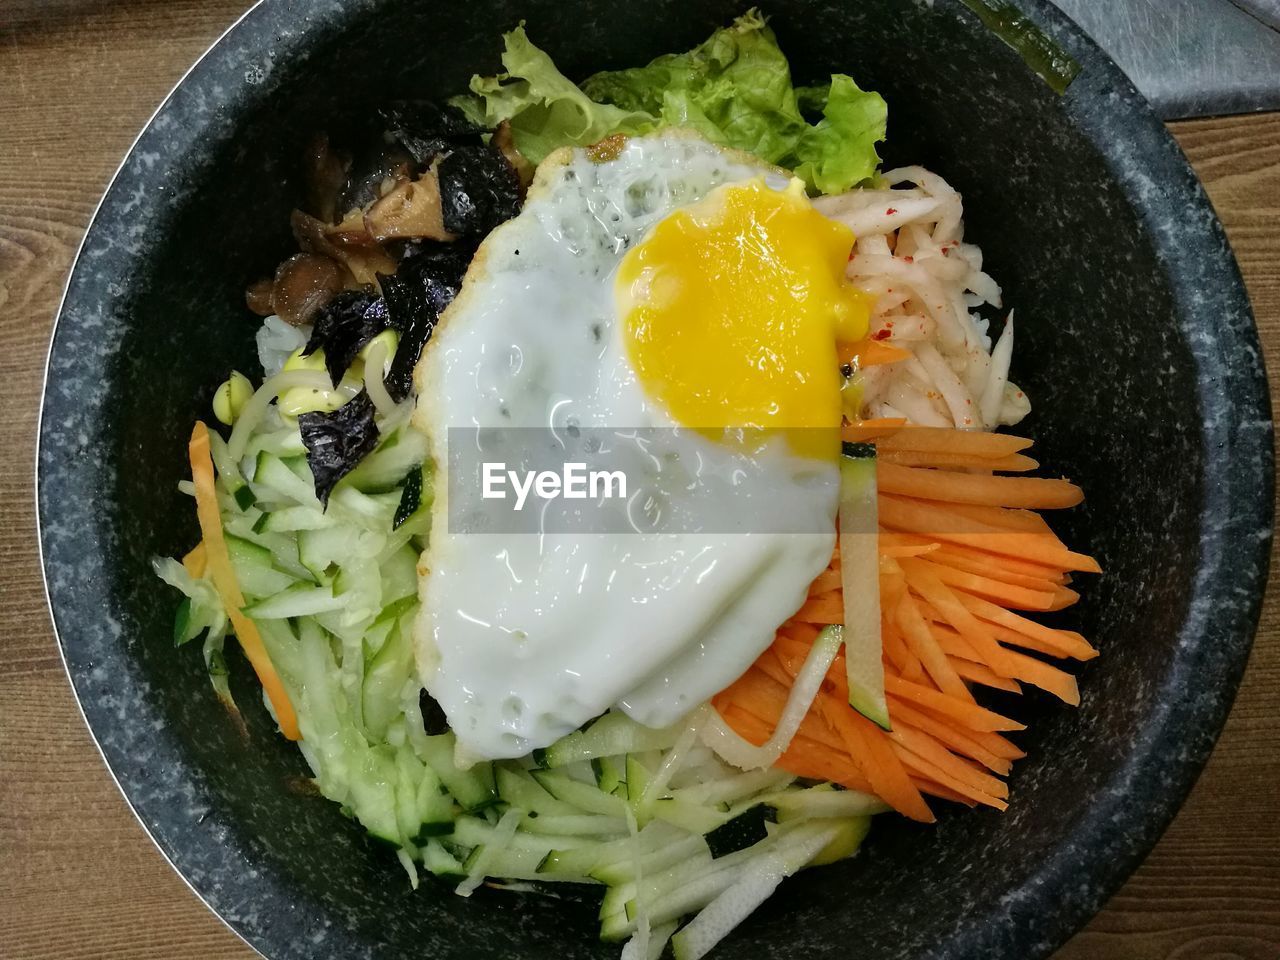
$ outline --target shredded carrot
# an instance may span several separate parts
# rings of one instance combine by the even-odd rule
[[[877,484],[880,491],[929,500],[1009,508],[1058,509],[1077,505],[1083,498],[1079,488],[1067,481],[1029,477],[996,476],[905,466],[884,462],[877,462]]]
[[[255,624],[242,613],[244,598],[226,547],[218,504],[208,431],[204,422],[196,421],[189,445],[189,456],[195,493],[197,512],[209,572],[242,648],[254,669],[274,709],[277,721],[284,736],[295,741],[301,738],[296,715],[282,682],[274,667]]]
[[[1027,472],[1037,469],[1039,465],[1036,460],[1021,454],[1013,454],[1003,457],[994,458],[963,454],[907,450],[878,450],[878,461],[909,467],[932,467],[951,470],[965,469],[998,472]],[[882,431],[874,436],[883,436]]]
[[[842,440],[849,442],[867,442],[893,434],[903,427],[906,422],[904,418],[879,418],[858,421],[852,424],[845,424],[842,428]]]
[[[1072,704],[1080,703],[1077,682],[1067,671],[1036,656],[1088,660],[1098,653],[1079,633],[1043,626],[1016,610],[1059,610],[1079,600],[1070,572],[1101,572],[1093,558],[1069,550],[1035,510],[1066,508],[1080,502],[1080,490],[1066,481],[994,475],[1036,469],[1037,463],[1023,453],[1030,441],[1005,435],[907,426],[900,420],[881,419],[844,425],[843,439],[875,443],[878,455],[881,639],[889,729],[882,729],[850,707],[844,653],[837,653],[811,709],[778,766],[800,776],[819,777],[876,794],[891,807],[921,822],[934,818],[924,796],[1005,810],[1009,791],[1002,780],[1024,753],[1001,733],[1025,729],[1023,724],[977,703],[973,691],[980,686],[1019,695],[1028,683]],[[778,630],[774,642],[741,678],[713,699],[714,706],[734,729],[757,745],[769,738],[786,706],[789,691],[822,626],[844,622],[838,543],[828,567],[815,579],[800,610]]]
[[[202,540],[183,557],[182,564],[190,576],[196,579],[203,578],[207,570],[207,551]]]
[[[954,544],[938,545],[929,558],[936,563],[1006,583],[1041,592],[1056,593],[1058,587],[1063,585],[1066,574],[1046,567],[1037,567],[1031,564],[1023,564],[1024,568],[1036,570],[1037,574],[1022,572],[1011,564],[1006,558]]]
[[[1020,684],[1015,680],[1001,677],[984,664],[980,662],[961,658],[949,658],[956,673],[965,680],[995,689],[1017,694],[1023,692]]]
[[[835,590],[816,596],[810,596],[798,612],[794,615],[795,619],[811,623],[826,624],[843,623],[843,602],[840,590]]]
[[[817,596],[841,588],[842,581],[839,569],[835,567],[829,567],[810,584],[809,591],[809,596]]]
[[[907,573],[909,583],[912,579],[912,571],[925,572],[937,580],[954,588],[995,601],[1009,608],[1029,610],[1046,611],[1052,608],[1055,596],[1053,585],[1045,584],[1050,589],[1036,590],[984,577],[949,566],[931,562],[928,558],[904,558],[904,569]]]
[[[866,338],[856,342],[837,342],[837,354],[840,364],[852,364],[855,369],[863,369],[874,366],[890,364],[910,359],[913,355],[910,351],[882,341]]]
[[[1010,435],[930,427],[905,427],[877,442],[877,450],[910,450],[922,452],[943,452],[995,458],[1009,456],[1029,448],[1033,443],[1029,440]]]

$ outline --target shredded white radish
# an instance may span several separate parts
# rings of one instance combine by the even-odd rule
[[[926,342],[916,346],[916,357],[929,373],[950,411],[954,426],[964,429],[984,429],[985,423],[978,406],[952,369],[932,345]]]
[[[1011,359],[1014,337],[1014,322],[1013,311],[1010,311],[1003,331],[991,355],[991,369],[988,382],[980,400],[980,407],[984,420],[990,423],[996,422],[999,417]]]
[[[785,708],[771,737],[762,746],[753,745],[732,730],[714,710],[708,712],[702,735],[703,742],[727,762],[746,770],[772,766],[787,749],[812,705],[824,679],[842,644],[842,629],[836,625],[825,628],[815,641],[790,690]]]
[[[878,366],[860,372],[862,417],[903,416],[914,425],[987,429],[1018,422],[1031,408],[1023,391],[1008,383],[1008,355],[993,356],[987,318],[973,312],[986,305],[1001,309],[1003,295],[999,284],[984,270],[982,249],[963,240],[963,199],[943,178],[921,167],[911,166],[885,172],[880,183],[895,189],[862,189],[814,200],[815,209],[853,229],[857,241],[846,271],[850,280],[873,299],[869,334],[876,339],[912,352],[914,360]]]

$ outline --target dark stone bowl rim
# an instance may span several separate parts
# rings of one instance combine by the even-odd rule
[[[1082,927],[1150,851],[1193,786],[1224,723],[1247,658],[1260,611],[1270,556],[1270,534],[1226,551],[1210,534],[1197,574],[1197,593],[1205,597],[1230,587],[1245,599],[1227,625],[1211,622],[1207,609],[1189,614],[1173,675],[1185,678],[1196,648],[1214,642],[1229,644],[1230,656],[1218,680],[1225,694],[1207,709],[1188,693],[1152,720],[1128,753],[1119,775],[1126,789],[1099,800],[1062,845],[1041,864],[1031,889],[953,942],[945,952],[948,957],[994,956],[1044,957]],[[266,956],[284,947],[293,936],[293,922],[276,922],[293,907],[284,885],[258,871],[245,874],[224,834],[181,833],[175,840],[156,829],[155,802],[140,797],[139,771],[126,752],[100,742],[96,726],[112,722],[85,700],[87,679],[73,671],[68,653],[68,630],[59,628],[59,608],[69,608],[73,596],[50,582],[50,562],[58,559],[46,531],[58,505],[46,501],[40,473],[52,413],[63,413],[62,402],[50,389],[60,327],[69,308],[93,289],[75,285],[85,249],[110,226],[110,201],[143,186],[150,176],[129,163],[164,118],[192,120],[179,95],[186,88],[197,88],[220,104],[232,101],[247,79],[214,54],[232,44],[274,57],[307,47],[308,30],[279,31],[293,5],[287,0],[258,0],[184,74],[138,135],[95,210],[70,271],[51,336],[39,422],[36,491],[40,551],[48,605],[63,662],[91,736],[134,815],[165,858],[199,898],[251,947]],[[1048,0],[1018,0],[1022,9],[1118,96],[1078,98],[1072,118],[1096,146],[1142,220],[1162,263],[1198,260],[1203,266],[1194,276],[1168,271],[1175,301],[1184,316],[1203,321],[1225,309],[1252,320],[1247,294],[1221,225],[1179,146],[1116,65]],[[1254,458],[1205,458],[1205,513],[1230,520],[1234,530],[1271,530],[1274,472],[1268,391],[1255,324],[1239,328],[1219,331],[1219,349],[1193,355],[1205,414],[1201,431],[1238,431]],[[189,876],[196,853],[237,878],[234,896],[212,886],[207,872]],[[1160,755],[1170,729],[1197,734],[1193,747],[1172,758]],[[329,7],[340,26],[363,5]],[[1105,861],[1092,839],[1100,832],[1109,838]],[[1176,223],[1168,214],[1195,210],[1194,222]],[[264,909],[247,914],[230,908],[248,901]],[[1145,788],[1143,804],[1125,804],[1123,800]],[[1244,584],[1233,572],[1241,567],[1255,572]],[[1244,363],[1246,376],[1231,375],[1230,363]],[[1221,383],[1232,383],[1238,395],[1227,399]]]

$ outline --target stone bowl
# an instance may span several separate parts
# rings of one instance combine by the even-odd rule
[[[1258,338],[1241,278],[1221,226],[1180,150],[1119,70],[1046,0],[1019,3],[1082,67],[1061,97],[957,0],[763,1],[801,83],[841,70],[884,94],[891,108],[886,163],[919,162],[941,173],[965,195],[968,231],[1021,319],[1014,376],[1036,402],[1025,429],[1049,471],[1080,481],[1089,499],[1060,522],[1068,542],[1099,557],[1106,574],[1084,579],[1084,600],[1064,621],[1095,639],[1103,656],[1079,669],[1084,704],[1075,711],[1030,695],[1018,706],[1028,758],[1016,766],[1007,814],[956,809],[927,829],[884,817],[857,859],[795,877],[715,952],[718,957],[1031,960],[1045,956],[1085,923],[1157,841],[1204,764],[1231,704],[1260,612],[1272,525],[1272,428]],[[47,589],[64,659],[90,728],[123,792],[160,849],[208,905],[260,952],[274,958],[615,958],[617,947],[599,943],[592,899],[481,892],[466,901],[429,882],[413,892],[396,860],[328,802],[299,788],[307,771],[297,750],[274,734],[241,657],[232,655],[232,682],[249,724],[245,740],[211,694],[197,650],[172,648],[173,595],[151,575],[149,557],[179,552],[196,538],[193,510],[177,491],[190,427],[229,368],[256,369],[243,289],[289,251],[288,212],[299,201],[299,160],[306,137],[389,97],[444,97],[497,66],[501,32],[525,18],[530,34],[574,78],[692,46],[743,9],[729,0],[536,1],[268,0],[252,9],[188,74],[142,133],[106,194],[76,260],[52,343],[39,439],[39,522]]]

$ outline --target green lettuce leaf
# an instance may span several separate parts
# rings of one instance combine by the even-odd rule
[[[516,146],[532,163],[539,163],[553,150],[566,145],[590,145],[614,133],[633,135],[649,132],[656,124],[656,118],[646,113],[595,102],[557,69],[548,55],[531,42],[522,24],[504,36],[505,49],[501,59],[506,72],[492,77],[472,76],[469,93],[449,100],[476,123],[492,128],[505,119],[510,121]]]
[[[530,42],[522,26],[504,36],[503,75],[471,78],[470,93],[452,100],[473,120],[491,126],[502,120],[511,121],[516,145],[535,164],[560,145],[587,145],[615,133],[634,135],[669,125],[693,129],[710,141],[753,154],[765,162],[793,169],[812,190],[828,193],[846,190],[875,173],[879,160],[874,145],[885,137],[886,106],[878,94],[862,91],[847,75],[834,75],[828,87],[793,87],[788,63],[760,12],[753,9],[690,52],[661,56],[646,66],[594,74],[578,87],[561,74],[548,56]],[[821,113],[821,119],[812,126],[805,118]]]
[[[793,167],[796,174],[821,193],[837,193],[874,175],[879,162],[874,143],[884,139],[887,119],[887,105],[878,94],[861,90],[848,75],[838,74],[832,76],[830,87],[821,110],[823,118],[814,126],[806,128],[795,147]]]

